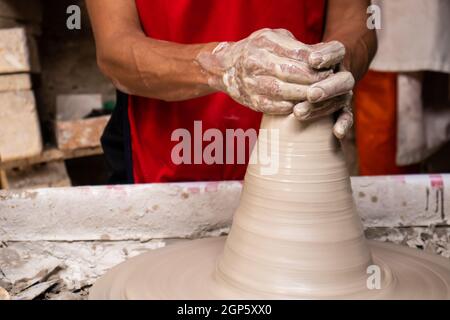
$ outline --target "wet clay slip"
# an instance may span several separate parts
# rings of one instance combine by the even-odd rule
[[[263,166],[256,161],[248,167],[239,208],[235,214],[230,234],[227,238],[217,238],[188,241],[150,252],[131,259],[114,268],[97,281],[90,294],[90,299],[450,299],[450,260],[405,247],[382,243],[366,241],[361,222],[354,205],[348,172],[339,144],[333,136],[331,119],[325,118],[309,123],[301,123],[292,116],[267,116],[263,118],[262,129],[269,130],[269,135],[260,135],[258,146],[267,145],[270,140],[270,130],[275,129],[279,133],[278,146],[271,146],[278,170],[272,175],[261,174]],[[252,156],[254,161],[262,148],[255,148]]]

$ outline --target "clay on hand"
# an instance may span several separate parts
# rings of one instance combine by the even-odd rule
[[[342,105],[343,97],[333,98],[350,94],[354,84],[354,80],[351,74],[347,72],[334,73],[333,69],[342,62],[345,55],[345,47],[339,42],[335,41],[313,45],[307,45],[297,40],[289,31],[282,29],[261,29],[243,40],[235,43],[227,42],[220,43],[211,53],[203,52],[198,56],[197,61],[208,74],[209,85],[215,89],[226,93],[237,102],[254,110],[268,114],[291,114],[294,110],[299,120],[308,120],[329,114],[345,107],[345,112],[339,118],[334,131],[340,139],[351,126],[353,118],[349,110],[350,104]]]
[[[307,101],[301,102],[294,107],[294,114],[298,120],[303,121],[312,120],[332,114],[338,111],[342,110],[334,126],[333,131],[337,138],[342,139],[353,125],[353,114],[351,109],[353,94],[353,89],[355,85],[355,79],[351,73],[344,70],[331,75],[327,78],[310,86],[307,92]]]

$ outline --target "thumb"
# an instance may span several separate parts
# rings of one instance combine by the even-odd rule
[[[317,69],[329,68],[337,65],[342,62],[345,56],[346,52],[345,46],[341,42],[337,41],[330,41],[332,42],[321,43],[311,46],[308,61],[311,67]]]

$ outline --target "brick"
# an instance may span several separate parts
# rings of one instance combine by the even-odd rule
[[[57,120],[64,121],[75,120],[79,120],[84,118],[89,114],[95,109],[102,109],[102,94],[73,94],[71,95],[57,95]]]
[[[24,28],[14,28],[12,29],[0,29],[0,73],[7,73],[30,72],[31,70],[30,56],[27,37]]]
[[[74,150],[82,148],[96,147],[100,145],[100,139],[110,117],[108,116],[97,117],[83,120],[65,121],[57,121],[56,128],[56,133],[58,148],[62,150]]]
[[[0,156],[3,161],[9,161],[21,159],[29,157],[36,156],[42,152],[42,141],[36,107],[36,103],[33,91],[26,91],[6,92],[0,93]]]
[[[41,69],[37,42],[34,36],[27,35],[24,28],[13,28],[9,29],[0,29],[0,74],[27,72],[39,73]]]
[[[0,17],[5,18],[17,19],[17,20],[38,22],[42,22],[42,6],[40,0],[0,0]]]
[[[0,92],[11,91],[26,90],[30,90],[32,86],[31,82],[31,78],[29,74],[16,74],[4,75],[0,75]]]

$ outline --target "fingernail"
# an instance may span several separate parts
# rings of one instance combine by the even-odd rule
[[[306,108],[299,108],[301,109],[297,109],[297,114],[300,116],[304,116],[308,114],[309,112],[310,111]]]
[[[349,124],[347,123],[343,124],[338,124],[335,129],[335,134],[336,132],[337,137],[341,139],[344,138],[349,128]]]
[[[298,107],[300,108],[295,108],[294,111],[295,116],[300,120],[305,120],[310,113],[310,109],[306,107]]]
[[[340,128],[336,128],[335,131],[336,136],[340,139],[342,139],[345,135],[345,133],[343,129],[342,128],[341,126]]]
[[[318,87],[309,89],[308,94],[308,100],[311,102],[316,102],[320,100],[324,97],[325,93],[321,88],[316,88]]]

